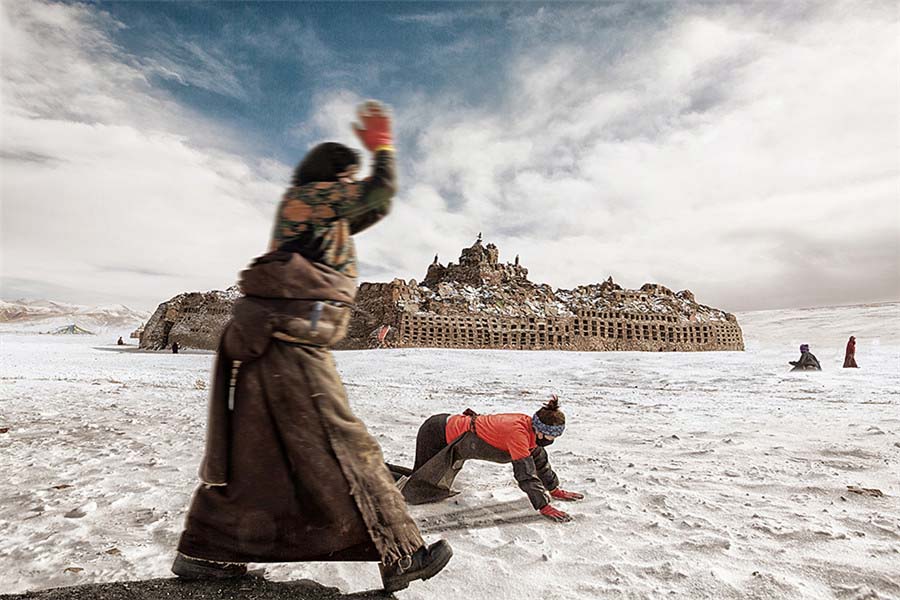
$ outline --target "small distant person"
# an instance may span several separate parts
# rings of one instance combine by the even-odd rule
[[[173,342],[171,347],[171,351],[173,354],[177,354],[179,351],[179,346],[177,342]]]
[[[546,447],[564,432],[565,416],[559,409],[559,398],[553,394],[550,400],[532,416],[524,414],[478,414],[470,409],[459,415],[440,414],[432,416],[423,423],[417,435],[415,463],[413,469],[389,465],[409,504],[420,504],[439,501],[457,494],[450,487],[466,460],[482,460],[499,463],[512,463],[514,476],[520,488],[528,497],[532,505],[541,515],[558,522],[572,521],[572,517],[550,505],[552,499],[571,501],[583,499],[583,494],[566,491],[559,487],[559,479],[550,466]]]
[[[846,346],[845,356],[843,366],[843,368],[858,368],[858,365],[855,360],[855,351],[856,345],[855,336],[850,336]]]
[[[117,341],[117,345],[121,346],[125,345],[125,344],[122,337],[120,336]]]
[[[795,361],[789,361],[789,364],[793,365],[792,371],[815,370],[820,371],[822,370],[818,359],[810,352],[808,344],[801,344],[800,349],[801,355],[799,360]]]
[[[377,339],[379,347],[383,348],[387,346],[386,338],[388,334],[391,330],[391,326],[387,325],[382,325],[377,334]]]
[[[378,349],[388,347],[388,343],[385,339],[392,328],[388,325],[383,325],[371,331],[369,338],[369,347],[371,348]]]

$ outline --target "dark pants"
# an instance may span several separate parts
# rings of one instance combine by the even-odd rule
[[[481,460],[503,464],[512,463],[514,475],[520,487],[529,497],[535,509],[540,509],[549,502],[547,491],[558,488],[558,479],[550,466],[547,454],[543,447],[535,447],[528,456],[514,461],[508,451],[494,447],[477,436],[474,431],[467,431],[450,443],[446,443],[446,427],[447,413],[431,416],[422,424],[417,435],[415,469],[388,465],[396,480],[407,477],[402,489],[403,496],[409,504],[420,504],[440,501],[459,493],[451,489],[455,478],[467,460]]]
[[[427,462],[447,446],[446,437],[446,425],[449,414],[445,413],[432,416],[425,421],[420,428],[417,434],[416,445],[416,453],[413,471],[420,469]]]

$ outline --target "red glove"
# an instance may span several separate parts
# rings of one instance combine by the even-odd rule
[[[570,501],[574,501],[583,499],[584,495],[580,493],[566,491],[560,488],[557,488],[551,491],[550,490],[550,495],[554,498],[561,500]]]
[[[359,139],[368,150],[373,152],[383,149],[393,150],[393,139],[391,131],[391,119],[387,107],[374,100],[368,100],[358,108],[358,116],[361,124],[351,123],[354,131]]]
[[[566,513],[555,508],[549,504],[539,510],[540,514],[556,522],[568,522],[573,520],[571,516]]]

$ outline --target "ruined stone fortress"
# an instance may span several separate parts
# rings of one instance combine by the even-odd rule
[[[171,347],[173,342],[177,342],[180,347],[213,350],[217,349],[219,339],[230,316],[234,301],[242,295],[236,285],[224,291],[194,292],[180,294],[169,300],[160,304],[148,321],[130,336],[139,338],[139,345],[141,349],[159,350]]]
[[[638,290],[623,289],[610,278],[602,283],[581,286],[571,290],[552,290],[548,285],[531,283],[517,256],[513,263],[499,263],[499,250],[492,244],[483,245],[480,237],[473,245],[462,250],[458,263],[441,264],[436,256],[420,285],[415,280],[360,284],[348,335],[337,349],[436,347],[442,348],[607,351],[689,351],[744,350],[742,332],[734,315],[697,303],[689,290],[674,292],[659,284],[645,284]],[[143,330],[140,344],[142,348],[162,349],[177,341],[180,346],[213,349],[228,318],[231,304],[239,294],[234,287],[225,292],[183,294],[160,305]]]
[[[362,283],[357,294],[357,310],[342,348],[364,348],[384,345],[392,347],[442,347],[446,348],[553,349],[591,351],[626,350],[657,351],[744,350],[742,333],[734,315],[696,303],[690,290],[676,293],[659,284],[646,284],[639,290],[626,290],[609,279],[602,283],[554,291],[547,285],[531,283],[518,258],[511,264],[499,263],[499,250],[492,244],[483,245],[480,239],[463,250],[458,262],[444,266],[435,258],[421,284],[396,279],[389,283]],[[384,342],[379,342],[377,333],[385,331]]]

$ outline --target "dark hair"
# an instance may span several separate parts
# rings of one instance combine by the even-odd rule
[[[307,154],[296,168],[291,183],[294,187],[314,182],[338,181],[338,174],[346,171],[351,165],[359,165],[360,161],[359,153],[342,144],[334,142],[326,142],[316,146],[311,150]]]
[[[547,425],[565,425],[565,416],[563,412],[559,410],[559,398],[554,394],[548,402],[544,404],[542,408],[536,413],[541,422]]]

